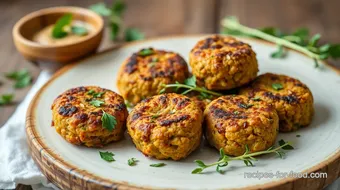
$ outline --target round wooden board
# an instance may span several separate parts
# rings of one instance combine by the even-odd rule
[[[26,127],[27,139],[31,152],[33,158],[44,174],[52,183],[62,189],[175,189],[172,187],[160,187],[152,185],[139,185],[127,180],[116,180],[111,178],[96,174],[96,172],[87,170],[78,166],[76,162],[71,162],[65,159],[59,151],[49,145],[49,139],[41,133],[41,124],[39,120],[41,118],[39,106],[44,98],[45,93],[62,77],[73,69],[83,65],[78,63],[89,62],[94,59],[101,61],[100,58],[106,56],[112,52],[125,48],[139,48],[145,44],[147,47],[154,42],[170,41],[174,40],[199,39],[205,36],[202,35],[198,36],[192,36],[170,37],[146,40],[127,44],[101,53],[73,64],[67,65],[56,73],[38,92],[33,99],[29,107],[27,114]],[[232,187],[232,189],[309,189],[321,189],[336,180],[340,174],[340,156],[339,145],[332,154],[326,156],[322,161],[308,167],[300,172],[315,173],[327,172],[327,178],[286,178],[267,181],[261,184],[257,183],[241,187]],[[340,72],[328,66],[319,71],[313,71],[313,75],[318,75],[317,72],[327,72],[319,75],[333,75],[326,80],[334,79],[338,80],[335,85],[339,86],[339,77],[334,71]],[[267,46],[271,48],[271,52],[276,46],[259,40],[247,39],[243,39],[252,45],[261,44],[261,46]],[[304,57],[300,59],[309,60],[306,57],[294,52],[294,56]],[[292,138],[296,134],[286,135],[287,138]],[[306,62],[304,68],[312,67]],[[201,189],[211,189],[202,185]],[[337,119],[335,126],[340,127]],[[340,133],[336,131],[325,131],[325,132]],[[339,109],[337,109],[335,115],[339,113]],[[55,136],[60,136],[53,131]],[[212,190],[218,187],[211,187]],[[311,131],[301,131],[306,133]],[[200,153],[195,153],[194,157]],[[189,170],[187,175],[191,175]],[[51,126],[42,126],[46,128]],[[221,189],[230,189],[228,187]],[[185,187],[178,189],[186,189]],[[211,159],[216,161],[216,158]],[[66,143],[62,141],[59,143]],[[193,169],[195,167],[192,163]],[[48,130],[54,130],[53,128]],[[209,181],[204,182],[209,183]]]

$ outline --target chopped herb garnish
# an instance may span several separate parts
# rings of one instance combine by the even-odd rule
[[[103,114],[101,118],[102,123],[102,127],[106,128],[107,130],[112,131],[114,130],[117,124],[116,118],[110,114],[103,111]]]
[[[149,166],[154,167],[162,167],[166,165],[165,163],[155,163],[157,164],[152,164]]]
[[[197,160],[193,161],[197,164],[198,168],[194,169],[191,173],[194,174],[198,174],[202,173],[204,169],[211,167],[216,166],[216,171],[222,174],[225,172],[221,169],[224,167],[228,166],[229,162],[235,160],[239,160],[243,161],[246,166],[254,166],[253,161],[257,161],[258,160],[254,157],[257,156],[267,154],[276,153],[281,159],[285,153],[280,149],[284,149],[287,147],[293,147],[288,142],[283,144],[276,148],[275,147],[271,147],[268,149],[264,151],[262,151],[251,153],[250,152],[248,145],[245,146],[245,151],[243,155],[235,157],[231,157],[225,154],[225,153],[221,147],[220,152],[220,156],[217,162],[215,162],[211,164],[205,164],[202,160]]]
[[[87,28],[80,26],[72,26],[71,28],[71,32],[76,35],[81,36],[87,35],[88,33],[88,32]]]
[[[186,79],[185,78],[184,84],[189,86],[196,87],[196,78],[197,77],[193,76],[191,77],[190,77]]]
[[[103,92],[93,93],[93,97],[97,98],[101,98],[102,96],[105,92],[106,91]]]
[[[238,111],[234,111],[234,114],[238,115],[240,112]]]
[[[6,105],[11,103],[13,101],[14,95],[15,94],[4,94],[0,96],[0,106],[2,105]]]
[[[282,58],[286,56],[286,52],[282,45],[279,45],[278,48],[278,50],[272,53],[271,56],[273,58]]]
[[[86,93],[89,95],[92,95],[96,92],[94,90],[90,90]]]
[[[72,18],[73,18],[72,14],[68,13],[66,14],[65,14],[57,20],[52,31],[52,37],[58,39],[58,38],[62,38],[68,35],[66,31],[64,31],[64,27],[71,24]]]
[[[32,77],[28,71],[29,70],[23,69],[19,71],[10,72],[12,73],[7,73],[5,76],[9,79],[16,81],[14,85],[15,88],[22,88],[26,87],[31,84],[32,80]]]
[[[255,97],[251,99],[254,101],[260,101],[262,99],[259,97]]]
[[[153,49],[149,48],[145,48],[147,49],[143,49],[138,52],[138,55],[142,56],[146,56],[151,55],[154,53]]]
[[[96,107],[100,107],[103,103],[104,105],[104,102],[99,100],[93,100],[89,102],[90,104]]]
[[[161,116],[158,114],[156,115],[152,115],[151,117],[152,119],[156,119]]]
[[[284,88],[283,87],[282,84],[278,83],[273,83],[272,86],[272,88],[276,90],[280,90]]]
[[[115,155],[111,152],[107,152],[109,151],[103,152],[99,151],[100,157],[104,160],[108,162],[116,161],[115,160],[113,157]]]
[[[288,145],[282,148],[282,149],[286,150],[290,150],[294,149],[294,147],[290,145]],[[288,144],[282,139],[278,142],[280,146],[285,145],[283,144]]]
[[[135,158],[132,158],[128,159],[128,165],[131,166],[133,166],[137,164],[135,163],[139,161]]]
[[[247,109],[253,106],[253,104],[246,104],[240,103],[237,105],[241,108]]]
[[[133,108],[134,107],[132,103],[126,100],[125,101],[125,105],[129,108]]]

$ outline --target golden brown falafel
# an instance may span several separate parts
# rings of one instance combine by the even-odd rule
[[[208,89],[213,90],[226,90],[241,86],[253,80],[257,76],[258,66],[255,52],[252,50],[251,46],[232,37],[216,35],[199,41],[191,51],[189,61],[193,74],[197,77],[197,82],[200,86],[204,86]]]
[[[273,106],[263,101],[255,101],[244,96],[238,95],[237,96],[229,95],[220,97],[212,101],[207,107],[204,113],[205,122],[206,126],[205,133],[206,138],[211,145],[219,150],[222,148],[226,154],[234,156],[242,155],[245,151],[246,144],[249,148],[250,152],[256,152],[268,149],[270,147],[274,144],[278,133],[278,116]]]
[[[147,98],[135,106],[129,115],[127,121],[127,125],[128,131],[137,149],[141,151],[144,155],[156,158],[157,159],[168,159],[179,160],[186,157],[199,146],[202,135],[202,131],[203,113],[196,103],[183,95],[172,93],[167,93],[165,94],[159,95]]]
[[[274,105],[279,116],[280,122],[280,132],[287,132],[294,131],[302,127],[308,126],[312,120],[313,114],[314,113],[313,96],[311,92],[307,86],[298,80],[284,75],[280,75],[271,73],[267,73],[257,77],[255,81],[244,87],[240,89],[240,93],[247,96],[251,98],[258,98]]]
[[[188,67],[186,61],[177,53],[160,50],[158,50],[151,48],[141,49],[140,51],[135,53],[124,62],[121,67],[118,76],[117,82],[117,86],[124,99],[128,101],[133,104],[135,104],[148,97],[159,94],[159,91],[163,88],[160,84],[168,84],[178,82],[182,83],[189,75]],[[168,89],[168,93],[169,91],[172,89]]]
[[[64,139],[73,144],[80,145],[84,145],[90,147],[101,147],[113,141],[117,141],[123,138],[124,132],[126,128],[125,124],[128,113],[122,97],[113,91],[94,86],[87,86],[85,87],[79,87],[70,89],[58,96],[54,101],[51,108],[52,110],[52,124],[56,130]],[[116,123],[112,131],[102,126],[102,119],[103,112],[111,115],[115,117]]]

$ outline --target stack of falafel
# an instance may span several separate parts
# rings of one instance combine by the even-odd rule
[[[229,95],[218,97],[207,104],[198,101],[197,97],[190,97],[177,93],[173,93],[175,89],[167,88],[164,94],[159,94],[164,84],[183,83],[190,75],[186,61],[177,53],[149,48],[142,49],[131,56],[123,63],[119,71],[117,84],[119,91],[123,97],[107,89],[101,100],[103,104],[102,112],[88,104],[85,97],[77,98],[85,94],[85,90],[94,89],[94,87],[85,87],[84,93],[81,89],[67,91],[57,98],[52,106],[53,114],[53,122],[58,132],[68,141],[75,144],[83,144],[87,146],[102,146],[123,137],[125,126],[125,118],[128,131],[137,149],[145,155],[159,159],[168,159],[179,160],[185,158],[200,145],[203,133],[209,144],[217,149],[223,149],[226,154],[234,156],[242,155],[248,145],[250,152],[266,150],[275,143],[278,132],[290,132],[309,125],[312,119],[314,111],[312,94],[306,85],[296,79],[283,75],[268,73],[258,76],[258,66],[256,55],[251,46],[232,37],[214,35],[198,42],[191,51],[189,57],[189,63],[192,69],[192,74],[197,78],[197,85],[213,91],[223,91],[237,88],[240,95]],[[107,112],[118,118],[117,123],[119,132],[109,131],[102,128],[100,118],[103,112]],[[135,105],[129,115],[124,103],[124,99]],[[96,88],[97,92],[103,89]],[[79,108],[79,102],[83,105]],[[76,101],[71,97],[75,97]]]

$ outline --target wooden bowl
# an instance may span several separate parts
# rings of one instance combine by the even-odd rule
[[[20,19],[14,26],[12,33],[15,45],[18,51],[27,59],[33,62],[56,63],[60,66],[85,56],[96,51],[101,41],[104,26],[104,22],[101,16],[98,15],[92,11],[84,8],[74,7],[53,7],[40,10],[29,14]],[[94,30],[82,39],[73,43],[54,45],[47,45],[32,41],[33,35],[45,27],[56,23],[57,19],[67,13],[71,13],[74,19],[89,23],[93,26]]]

